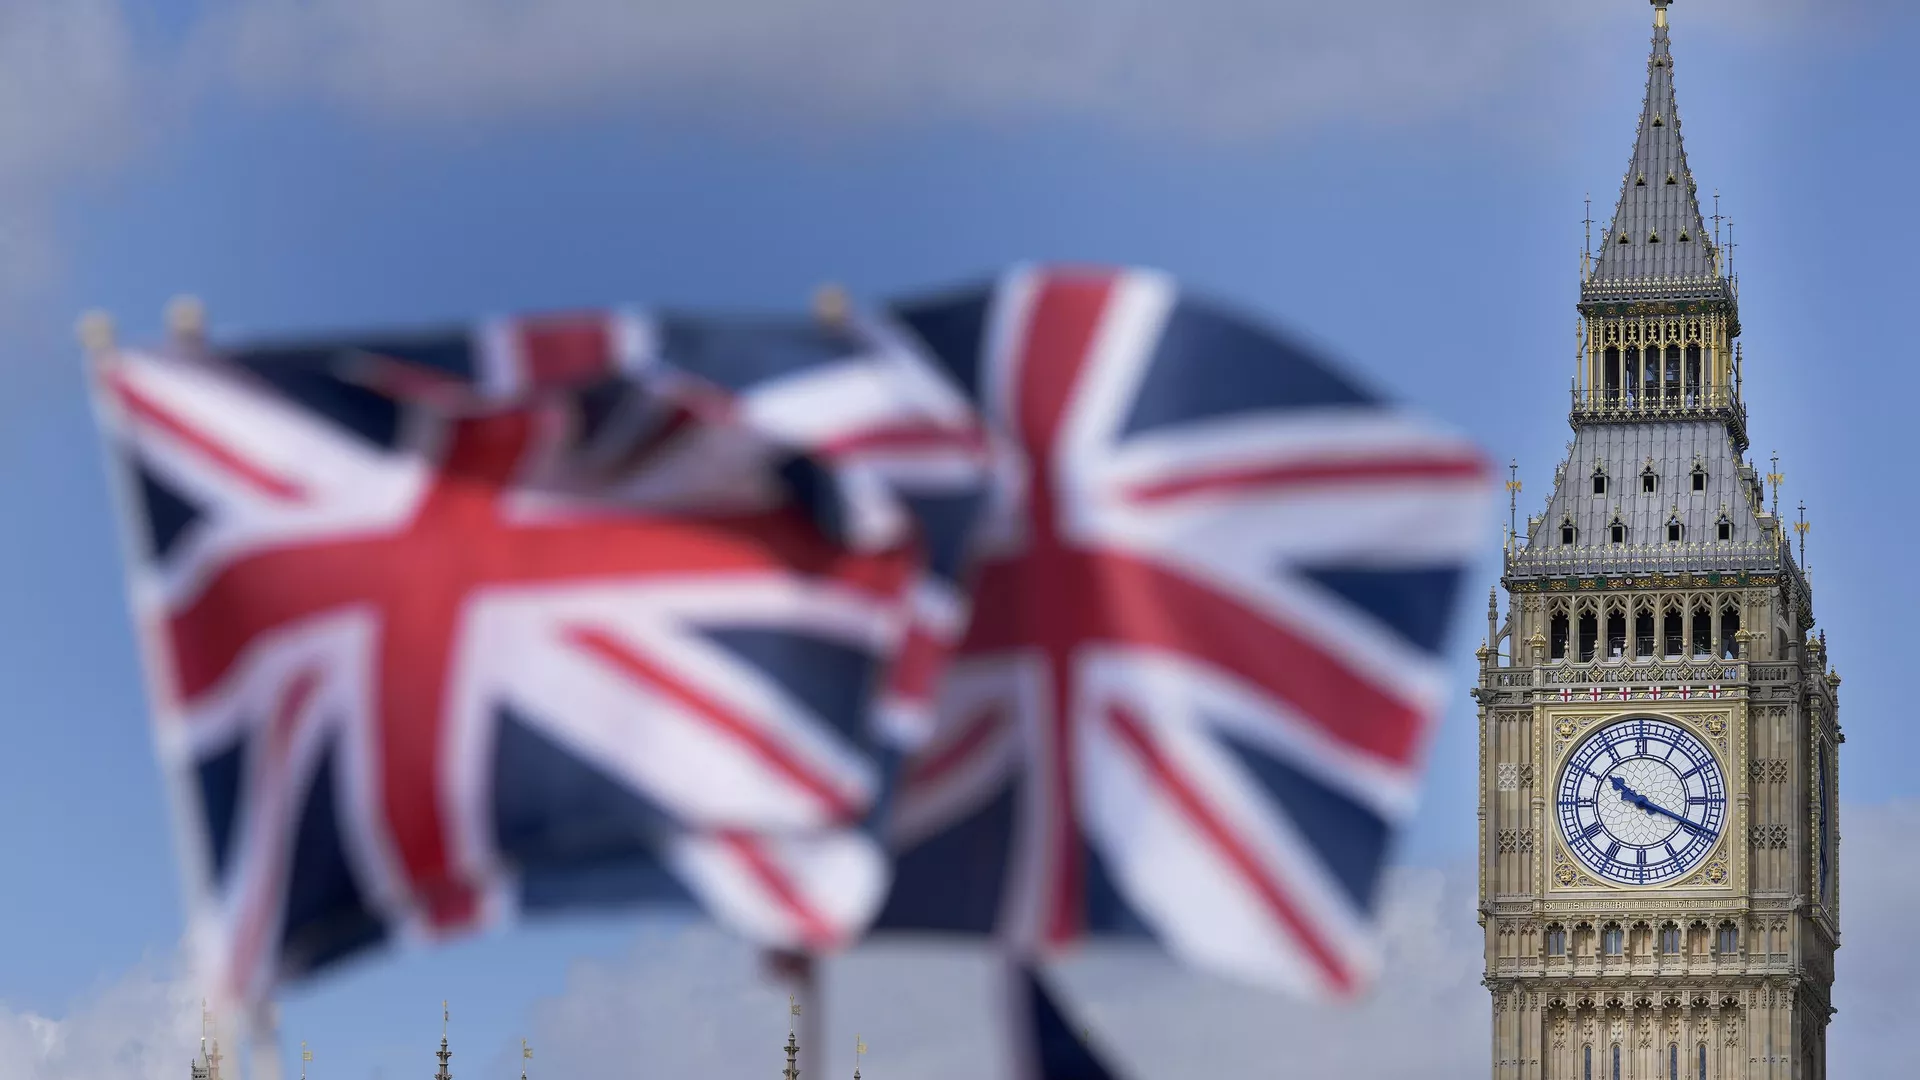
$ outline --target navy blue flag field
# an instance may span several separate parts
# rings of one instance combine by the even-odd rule
[[[985,289],[899,305],[897,312],[978,406],[989,436],[1020,476],[998,488],[975,538],[974,614],[940,691],[940,730],[907,764],[889,811],[897,875],[880,928],[992,935],[1015,956],[1039,958],[1094,934],[1153,935],[1179,957],[1212,970],[1318,997],[1350,998],[1379,966],[1377,895],[1390,843],[1412,807],[1425,739],[1444,698],[1444,642],[1464,568],[1482,541],[1488,484],[1476,449],[1389,404],[1286,338],[1182,293],[1156,273],[1019,271]]]
[[[1479,540],[1487,483],[1473,448],[1407,417],[1270,333],[1182,297],[1167,278],[1136,271],[1021,271],[988,288],[874,314],[754,318],[623,311],[491,320],[451,330],[226,347],[186,337],[154,350],[103,348],[92,360],[95,397],[128,527],[129,576],[163,767],[173,782],[192,897],[190,939],[215,993],[238,1004],[390,943],[444,938],[520,916],[606,905],[693,903],[765,946],[822,952],[855,940],[871,926],[990,933],[1034,956],[1095,931],[1151,932],[1188,960],[1310,993],[1353,993],[1371,971],[1372,893],[1441,693],[1438,651],[1461,567]]]

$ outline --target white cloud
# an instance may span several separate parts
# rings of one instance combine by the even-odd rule
[[[1267,1075],[1284,1063],[1289,1074],[1380,1080],[1416,1075],[1441,1078],[1485,1076],[1489,1051],[1490,999],[1480,983],[1482,956],[1470,867],[1449,872],[1415,868],[1396,873],[1387,900],[1388,963],[1374,994],[1353,1009],[1312,1006],[1186,972],[1150,953],[1106,951],[1078,958],[1056,973],[1075,1010],[1136,1080],[1198,1076]],[[533,1021],[543,1056],[557,1075],[593,1075],[639,1061],[659,1074],[745,1080],[777,1071],[784,1028],[783,989],[762,980],[752,952],[712,932],[698,929],[651,933],[626,960],[581,964],[564,995],[541,1004]],[[1913,896],[1920,895],[1920,867],[1905,856],[1920,822],[1920,800],[1844,808],[1844,931],[1829,1059],[1833,1075],[1896,1076],[1910,1059],[1910,1019],[1920,1008],[1920,923],[1910,917]],[[829,1075],[849,1075],[854,1032],[874,1046],[868,1074],[932,1080],[976,1080],[1005,1074],[993,1025],[994,969],[984,957],[963,951],[892,946],[867,948],[828,967]]]
[[[1374,995],[1351,1010],[1313,1006],[1195,975],[1145,951],[1103,951],[1078,958],[1056,971],[1070,1006],[1136,1080],[1212,1075],[1265,1075],[1284,1061],[1292,1072],[1372,1080],[1418,1075],[1442,1078],[1485,1076],[1490,1002],[1479,983],[1481,956],[1470,867],[1452,871],[1412,868],[1394,874],[1387,899],[1388,961]],[[537,1002],[529,1019],[544,1076],[645,1074],[747,1080],[777,1072],[785,1029],[785,987],[767,980],[752,949],[713,930],[649,919],[627,956],[577,963],[562,994]],[[932,1080],[978,1080],[1006,1074],[995,1029],[996,971],[988,958],[972,949],[893,945],[867,947],[826,966],[827,1075],[849,1075],[856,1031],[873,1047],[868,1074]],[[1844,931],[1829,1062],[1834,1075],[1898,1076],[1910,1058],[1910,1019],[1920,1008],[1920,923],[1911,918],[1912,898],[1920,893],[1920,867],[1906,856],[1920,821],[1920,798],[1842,810]],[[81,1000],[61,1019],[0,1006],[0,1072],[10,1080],[178,1080],[195,1048],[199,1005],[191,983],[166,964],[148,963]],[[485,1064],[479,1075],[517,1075],[516,1047]]]
[[[134,135],[136,92],[135,44],[119,4],[111,0],[8,0],[0,5],[0,298],[47,279],[57,257],[48,220],[57,190],[119,161]]]
[[[1595,62],[1589,32],[1624,25],[1616,0],[1519,6],[1506,0],[1294,0],[970,0],[810,0],[261,0],[234,4],[209,27],[211,46],[243,84],[258,92],[315,96],[390,118],[466,118],[567,107],[645,104],[698,114],[721,111],[779,122],[899,121],[939,115],[988,120],[1008,116],[1067,116],[1206,137],[1257,138],[1332,119],[1400,121],[1434,115],[1503,89],[1524,69],[1564,88],[1579,84],[1572,67]],[[1802,32],[1808,19],[1866,10],[1875,0],[1703,0],[1685,13],[1707,31]],[[1508,95],[1502,110],[1524,106],[1529,95]]]
[[[243,84],[263,92],[315,95],[384,116],[466,117],[567,106],[640,102],[696,112],[718,109],[817,122],[1021,115],[1089,116],[1130,126],[1173,127],[1189,134],[1256,137],[1334,117],[1398,119],[1429,114],[1496,87],[1545,40],[1577,18],[1556,6],[1527,11],[1503,0],[1358,0],[1275,3],[1271,0],[987,0],[959,3],[890,0],[543,0],[263,0],[233,7],[212,34]]]
[[[1914,837],[1920,834],[1920,799],[1906,799],[1879,806],[1842,806],[1840,817],[1841,917],[1842,946],[1836,957],[1835,1017],[1830,1028],[1830,1074],[1836,1076],[1896,1076],[1911,1074],[1913,1018],[1920,1013],[1920,919],[1915,918],[1916,898],[1920,898],[1920,861],[1913,857]]]
[[[1315,123],[1408,123],[1494,100],[1501,122],[1583,84],[1582,68],[1601,62],[1590,37],[1599,28],[1627,32],[1615,0],[1527,6],[1504,0],[1181,0],[809,0],[207,0],[183,9],[193,23],[174,27],[132,0],[8,0],[0,5],[0,297],[48,276],[57,259],[48,220],[61,189],[106,171],[157,130],[173,130],[192,101],[210,94],[330,103],[382,121],[434,125],[594,110],[643,110],[809,134],[860,125],[1060,119],[1204,138],[1263,140]],[[1686,11],[1706,29],[1798,35],[1872,12],[1881,0],[1701,0]]]
[[[11,1080],[182,1080],[198,1048],[200,1001],[193,984],[170,964],[150,961],[86,996],[64,1018],[52,1019],[30,1011],[16,1011],[0,1002],[0,1074]]]
[[[1128,1074],[1137,1078],[1264,1075],[1282,1058],[1305,1075],[1343,1075],[1361,1080],[1412,1075],[1484,1074],[1488,1001],[1478,984],[1480,948],[1468,874],[1416,869],[1397,873],[1388,898],[1389,961],[1377,993],[1357,1010],[1320,1008],[1186,972],[1149,949],[1101,950],[1075,959],[1055,970],[1064,997]],[[556,1075],[593,1075],[642,1061],[648,1074],[743,1080],[776,1072],[785,1029],[784,988],[765,980],[751,951],[707,929],[659,929],[646,934],[625,960],[583,964],[574,971],[564,995],[540,1004],[533,1021],[545,1068]],[[872,1076],[910,1076],[920,1080],[975,1080],[1007,1074],[996,1029],[998,973],[990,958],[969,947],[869,946],[826,966],[827,1075],[850,1075],[855,1033],[874,1047],[867,1070]]]

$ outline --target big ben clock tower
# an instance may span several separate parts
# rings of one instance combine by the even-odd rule
[[[1504,620],[1493,601],[1477,690],[1481,730],[1480,906],[1493,1011],[1493,1078],[1507,1080],[1823,1080],[1838,923],[1836,788],[1839,677],[1828,669],[1824,636],[1814,636],[1811,592],[1777,508],[1778,466],[1764,475],[1751,461],[1743,401],[1738,291],[1683,150],[1665,0],[1654,0],[1655,26],[1639,131],[1613,218],[1581,281],[1582,348],[1571,403],[1572,441],[1545,509],[1508,545],[1502,583],[1510,598]]]

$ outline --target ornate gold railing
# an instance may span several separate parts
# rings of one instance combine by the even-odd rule
[[[1506,555],[1506,573],[1512,576],[1633,576],[1642,574],[1780,569],[1786,557],[1781,546],[1772,540],[1745,542],[1729,542],[1517,548]]]
[[[1653,388],[1572,390],[1572,417],[1573,421],[1627,423],[1693,419],[1720,420],[1728,423],[1741,447],[1745,448],[1747,413],[1736,389],[1727,385],[1686,389],[1676,386],[1662,386]]]

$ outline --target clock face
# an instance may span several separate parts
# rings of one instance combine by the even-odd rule
[[[1713,848],[1726,818],[1726,788],[1720,767],[1705,743],[1675,723],[1650,717],[1618,720],[1601,727],[1579,744],[1566,763],[1558,788],[1558,815],[1566,845],[1588,869],[1608,881],[1629,885],[1650,885],[1674,880],[1699,865]]]
[[[1830,871],[1828,783],[1827,757],[1824,743],[1817,743],[1814,784],[1816,805],[1818,817],[1818,883],[1821,898],[1826,901],[1829,897]]]

